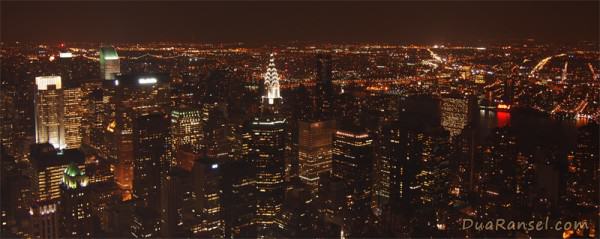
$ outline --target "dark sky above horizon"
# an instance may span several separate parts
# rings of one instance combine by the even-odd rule
[[[451,1],[435,2],[294,2],[289,1],[277,2],[202,2],[198,1],[172,2],[161,1],[105,2],[86,1],[82,2],[0,2],[2,41],[46,41],[57,42],[64,41],[119,42],[179,41],[186,42],[233,42],[266,43],[296,41],[323,42],[377,42],[432,43],[450,41],[465,41],[470,42],[534,38],[541,41],[599,41],[599,1],[574,2],[570,1],[498,2],[489,1],[479,2],[468,1],[460,2]]]

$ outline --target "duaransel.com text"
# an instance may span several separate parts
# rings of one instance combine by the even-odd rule
[[[522,231],[520,230],[529,231],[539,231],[554,230],[558,231],[569,230],[588,229],[588,221],[560,221],[550,222],[549,217],[547,217],[543,220],[539,220],[521,221],[501,219],[501,218],[495,220],[479,221],[467,218],[462,220],[462,229],[465,230],[490,231],[498,231],[502,230],[507,231]]]

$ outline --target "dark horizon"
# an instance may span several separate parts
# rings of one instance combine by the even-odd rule
[[[113,43],[170,41],[175,42],[243,42],[253,44],[263,44],[295,41],[322,43],[372,42],[401,43],[483,42],[534,39],[541,42],[568,42],[587,41],[598,42],[599,30],[599,1],[571,2],[512,2],[485,1],[481,2],[331,2],[271,2],[106,2],[86,1],[82,2],[1,2],[2,41],[85,42],[109,42]]]

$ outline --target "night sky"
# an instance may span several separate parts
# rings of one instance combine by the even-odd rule
[[[1,25],[2,41],[36,41],[147,42],[156,41],[269,43],[294,41],[342,43],[352,42],[429,43],[453,41],[465,41],[469,42],[534,38],[540,41],[567,41],[572,42],[582,40],[599,41],[599,1],[575,2],[570,1],[556,2],[518,2],[514,1],[494,2],[487,1],[483,2],[361,2],[203,2],[76,2],[7,2],[1,1]]]

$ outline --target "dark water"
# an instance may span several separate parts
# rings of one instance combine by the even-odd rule
[[[572,120],[561,120],[552,118],[545,114],[529,110],[516,109],[509,113],[505,112],[480,111],[478,119],[478,140],[483,143],[485,139],[496,127],[510,127],[514,129],[519,147],[525,150],[533,149],[537,147],[546,148],[552,148],[560,152],[566,152],[574,148],[576,142],[577,132],[577,127],[585,123]]]

